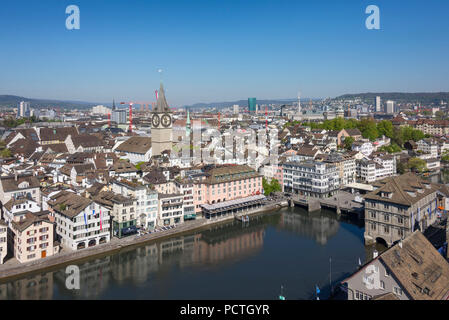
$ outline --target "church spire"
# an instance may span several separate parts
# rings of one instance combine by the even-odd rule
[[[116,110],[115,101],[115,99],[113,99],[113,101],[112,110]]]
[[[165,95],[164,89],[162,81],[161,80],[160,87],[160,88],[158,92],[158,97],[156,107],[156,112],[169,112],[170,110],[168,106],[168,104],[166,100]]]

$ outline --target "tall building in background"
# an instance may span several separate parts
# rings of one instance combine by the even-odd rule
[[[238,114],[239,112],[239,105],[235,104],[234,106],[233,104],[233,112],[234,114]]]
[[[250,113],[254,113],[258,110],[255,109],[257,108],[256,103],[257,102],[256,98],[248,98],[248,109]]]
[[[395,112],[394,105],[394,101],[388,100],[386,103],[385,113],[388,114],[393,114]]]
[[[112,122],[116,122],[118,124],[123,124],[127,123],[127,110],[123,109],[117,109],[112,111],[111,120]]]
[[[28,102],[22,101],[19,103],[18,110],[18,117],[30,117],[30,103]]]
[[[381,97],[379,96],[376,97],[375,106],[375,111],[377,112],[381,112]]]

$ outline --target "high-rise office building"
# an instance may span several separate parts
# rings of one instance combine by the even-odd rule
[[[235,104],[234,106],[233,104],[233,112],[234,114],[238,114],[239,112],[239,105]]]
[[[389,101],[386,102],[386,106],[385,111],[386,114],[393,114],[395,112],[394,105],[394,101],[389,100]]]
[[[28,102],[22,101],[19,103],[18,110],[18,117],[29,117],[30,115],[30,103]]]
[[[123,109],[115,109],[117,110],[113,110],[112,113],[111,118],[112,122],[116,122],[118,124],[126,124],[127,122],[127,110]]]
[[[257,101],[256,98],[248,98],[248,109],[250,113],[255,113],[257,111],[256,108],[257,107],[256,104]]]
[[[381,97],[379,96],[376,97],[375,106],[375,111],[377,112],[381,112]]]

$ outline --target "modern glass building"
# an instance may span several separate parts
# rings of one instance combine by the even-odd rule
[[[250,113],[255,113],[256,111],[256,98],[248,98],[248,109]]]

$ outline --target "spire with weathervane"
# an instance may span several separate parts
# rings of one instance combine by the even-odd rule
[[[162,81],[161,80],[160,87],[160,88],[158,92],[158,97],[156,105],[155,112],[169,112],[170,110],[167,101],[166,101],[164,89]]]

